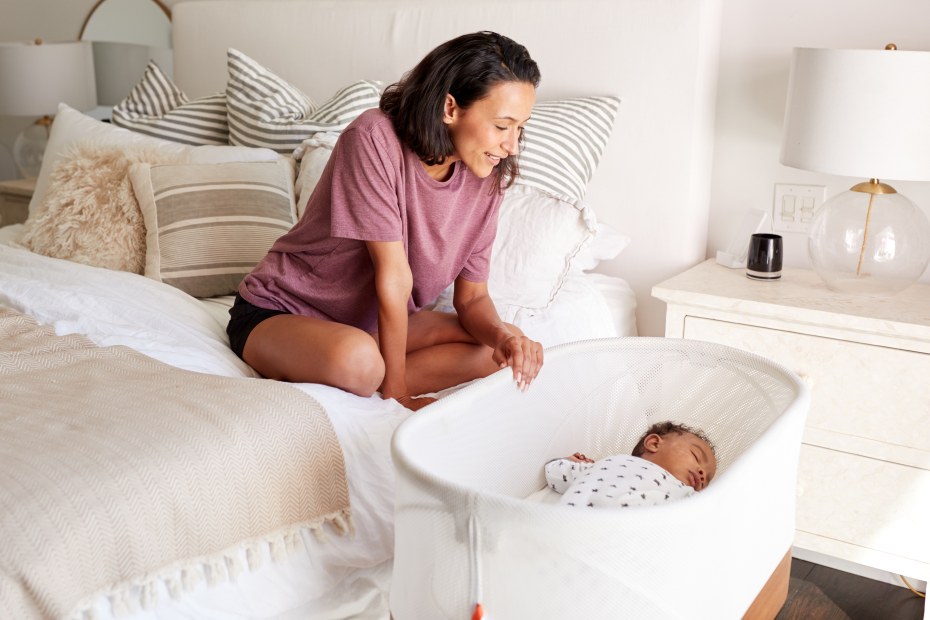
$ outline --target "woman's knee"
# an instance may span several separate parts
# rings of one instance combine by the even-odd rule
[[[333,383],[338,383],[341,388],[354,394],[366,397],[370,396],[376,392],[384,379],[385,371],[385,365],[376,341],[366,334],[361,333],[349,338],[345,338],[333,349],[329,370],[333,378]]]

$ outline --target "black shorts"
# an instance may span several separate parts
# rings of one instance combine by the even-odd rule
[[[245,344],[253,329],[261,322],[276,315],[289,314],[288,312],[277,310],[270,310],[256,306],[245,300],[237,292],[234,304],[229,310],[230,318],[226,328],[232,350],[242,359]]]

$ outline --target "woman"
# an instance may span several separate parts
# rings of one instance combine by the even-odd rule
[[[324,383],[363,396],[379,392],[416,411],[433,399],[413,398],[483,376],[510,365],[519,389],[528,389],[543,363],[542,347],[513,326],[501,321],[488,295],[487,282],[490,257],[503,190],[514,181],[522,127],[531,114],[540,73],[524,47],[491,31],[461,36],[437,47],[400,81],[384,90],[379,109],[366,111],[343,132],[300,221],[274,244],[265,259],[242,281],[227,330],[234,351],[263,376],[287,381]],[[422,310],[453,280],[456,315]]]

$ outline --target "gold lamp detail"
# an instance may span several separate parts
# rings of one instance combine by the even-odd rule
[[[844,292],[886,294],[897,293],[918,280],[930,261],[930,223],[922,210],[888,184],[878,180],[930,181],[930,52],[898,50],[892,43],[883,50],[842,50],[794,48],[792,60],[781,155],[782,164],[810,171],[871,179],[857,184],[825,202],[812,219],[808,245],[812,266],[830,289]]]

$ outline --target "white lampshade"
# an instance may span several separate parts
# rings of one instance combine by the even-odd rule
[[[781,155],[782,164],[810,171],[869,179],[826,201],[811,220],[808,247],[813,268],[831,289],[850,293],[893,294],[917,282],[930,261],[930,223],[921,209],[882,180],[930,181],[930,52],[898,50],[891,46],[883,50],[841,50],[798,48],[793,51]]]
[[[893,50],[846,50],[795,48],[793,53],[780,161],[786,165],[810,171],[854,177],[913,181],[930,180],[930,52]]]
[[[78,110],[88,110],[96,106],[96,93],[93,54],[90,42],[76,41],[59,43],[0,43],[0,115],[39,117],[45,115],[52,116],[57,112],[59,103],[63,102]]]
[[[172,77],[172,52],[170,48],[165,47],[106,41],[93,41],[93,54],[96,76],[96,96],[98,104],[102,106],[114,106],[128,96],[132,89],[140,80],[149,61],[153,59],[168,76]]]
[[[13,157],[23,177],[35,177],[39,173],[50,130],[51,118],[57,111],[61,102],[79,110],[89,110],[97,104],[92,46],[89,42],[44,43],[38,40],[33,43],[0,43],[0,115],[41,117],[18,136],[13,146]]]

